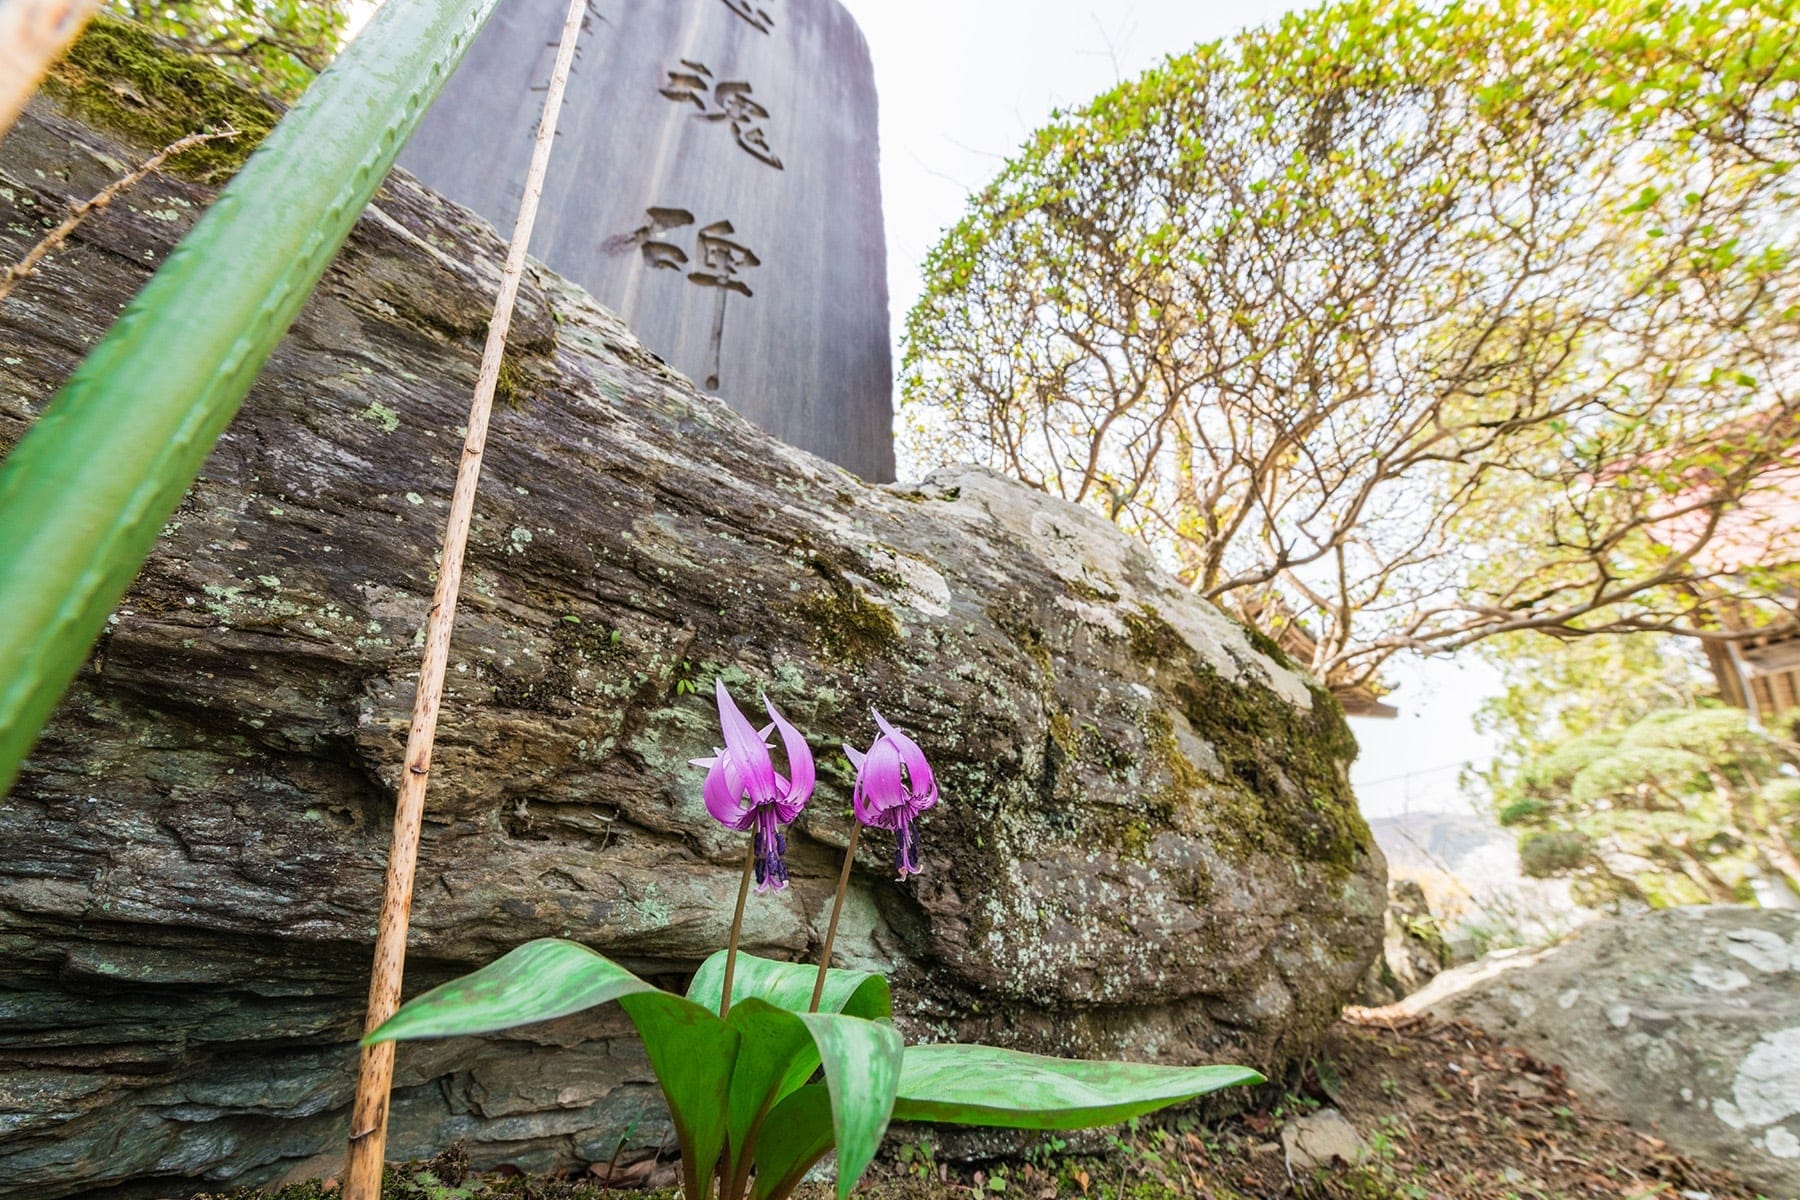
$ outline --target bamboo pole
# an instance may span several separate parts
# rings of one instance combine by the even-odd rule
[[[587,0],[570,0],[477,378],[445,536],[398,795],[364,1031],[371,1032],[392,1015],[399,1003],[423,807],[465,553],[493,398],[531,234],[541,196],[561,105]],[[395,1046],[394,1042],[362,1047],[348,1147],[344,1200],[379,1200]]]
[[[8,0],[0,5],[0,137],[11,128],[52,63],[66,50],[101,6],[104,0]]]

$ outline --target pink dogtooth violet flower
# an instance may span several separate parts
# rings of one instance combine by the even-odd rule
[[[724,745],[711,757],[690,760],[692,764],[709,768],[702,790],[707,809],[714,818],[732,829],[752,832],[754,843],[754,874],[758,892],[782,889],[789,880],[784,857],[788,842],[781,828],[794,821],[809,799],[816,783],[813,755],[801,733],[763,696],[772,724],[759,731],[752,727],[719,679],[716,683],[716,696]],[[776,772],[766,738],[776,729],[780,730],[789,776]]]
[[[913,739],[888,723],[877,710],[871,710],[881,732],[865,753],[845,745],[844,750],[856,770],[852,800],[856,817],[861,824],[895,831],[897,837],[897,863],[899,879],[922,872],[919,835],[913,824],[915,818],[938,803],[939,794],[932,771],[921,748]]]

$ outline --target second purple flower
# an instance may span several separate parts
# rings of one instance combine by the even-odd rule
[[[881,733],[864,753],[845,744],[844,749],[856,771],[852,800],[856,819],[863,824],[894,831],[897,838],[897,867],[900,880],[922,871],[919,836],[913,824],[915,818],[938,803],[938,789],[929,764],[919,744],[871,709]]]

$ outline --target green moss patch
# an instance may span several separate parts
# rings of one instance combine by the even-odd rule
[[[1036,623],[1030,607],[1015,601],[993,604],[986,610],[990,620],[1018,646],[1036,665],[1047,681],[1054,671],[1054,663],[1046,632]]]
[[[814,643],[826,658],[850,666],[864,665],[894,650],[903,639],[899,623],[888,608],[867,598],[854,584],[822,559],[814,558],[810,564],[827,581],[827,589],[803,598],[795,604],[796,615],[812,630]]]
[[[1349,870],[1372,838],[1358,810],[1344,768],[1357,751],[1339,703],[1323,689],[1313,685],[1311,711],[1301,711],[1259,680],[1227,680],[1209,663],[1200,659],[1154,609],[1145,606],[1127,619],[1127,646],[1137,660],[1179,673],[1172,684],[1175,696],[1193,732],[1213,747],[1226,774],[1221,782],[1203,776],[1179,749],[1167,717],[1152,713],[1147,734],[1170,771],[1169,799],[1232,809],[1217,822],[1220,834],[1241,839],[1246,848],[1258,845],[1267,834],[1276,836],[1303,857]]]
[[[535,382],[521,366],[518,356],[510,350],[505,350],[502,355],[495,387],[495,400],[501,407],[514,410],[523,408],[536,390]]]
[[[618,651],[618,632],[598,624],[589,624],[569,613],[550,631],[552,652],[542,658],[544,669],[540,675],[505,672],[491,665],[493,702],[501,707],[561,714],[569,711],[569,705],[583,702],[580,671],[584,668],[596,668],[615,658]]]
[[[81,118],[154,152],[191,134],[211,129],[236,128],[241,136],[204,143],[169,159],[166,170],[215,186],[231,176],[273,128],[280,115],[273,105],[251,94],[217,68],[128,21],[103,15],[97,17],[45,79],[45,91]]]
[[[1252,646],[1282,668],[1293,671],[1300,670],[1274,639],[1252,626],[1242,625],[1242,629]]]

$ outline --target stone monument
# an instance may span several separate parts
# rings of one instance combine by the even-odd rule
[[[891,366],[873,73],[866,42],[837,0],[591,0],[531,252],[619,313],[653,352],[768,431],[876,482],[893,479]],[[515,215],[564,7],[562,0],[504,0],[401,156],[400,163],[430,186],[507,230]]]

